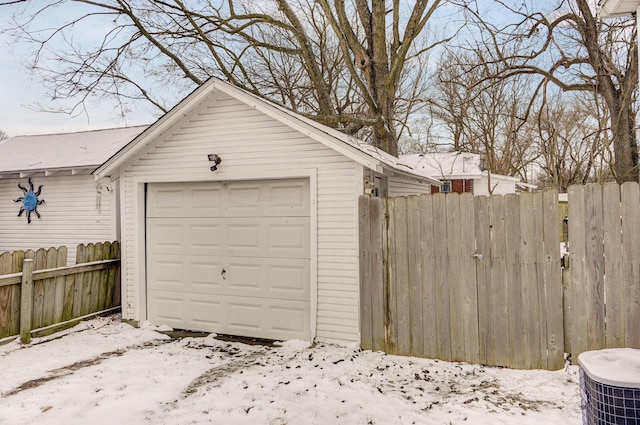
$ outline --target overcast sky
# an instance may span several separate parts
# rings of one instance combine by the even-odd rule
[[[143,111],[131,115],[126,123],[118,119],[112,103],[103,102],[99,105],[92,105],[88,113],[74,117],[64,114],[47,113],[34,110],[34,104],[45,102],[47,98],[46,93],[41,81],[30,75],[23,65],[24,61],[29,59],[29,53],[26,48],[12,45],[9,38],[0,34],[0,129],[12,136],[31,134],[59,133],[151,123],[155,120],[150,113]],[[0,10],[0,29],[6,28],[10,17],[8,9]]]

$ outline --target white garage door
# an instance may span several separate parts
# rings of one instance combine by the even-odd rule
[[[309,184],[307,179],[290,180],[177,183],[149,184],[147,195],[147,312],[149,320],[155,324],[166,324],[175,328],[272,339],[310,339],[310,312],[309,281],[310,273]]]

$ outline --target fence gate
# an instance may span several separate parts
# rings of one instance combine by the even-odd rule
[[[364,349],[381,350],[396,354],[528,369],[537,368],[556,370],[564,365],[563,296],[557,191],[550,191],[487,197],[451,193],[393,198],[360,197],[361,344]]]

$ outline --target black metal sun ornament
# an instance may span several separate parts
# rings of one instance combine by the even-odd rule
[[[40,196],[43,185],[39,186],[37,191],[34,191],[34,186],[30,177],[28,180],[29,185],[29,189],[25,188],[20,184],[17,185],[23,191],[24,195],[13,201],[22,203],[19,212],[17,216],[20,217],[26,210],[26,215],[28,224],[32,223],[31,222],[31,214],[34,213],[40,219],[41,215],[37,210],[38,205],[40,205],[46,201],[38,199],[39,195]]]

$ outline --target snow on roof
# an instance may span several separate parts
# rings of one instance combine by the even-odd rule
[[[439,179],[467,179],[480,178],[482,175],[481,160],[480,155],[471,153],[459,152],[450,152],[446,153],[434,153],[422,154],[400,155],[400,161],[424,175]]]
[[[0,173],[10,173],[62,169],[97,167],[128,143],[144,130],[147,126],[128,127],[70,133],[20,136],[15,136],[0,142]]]

